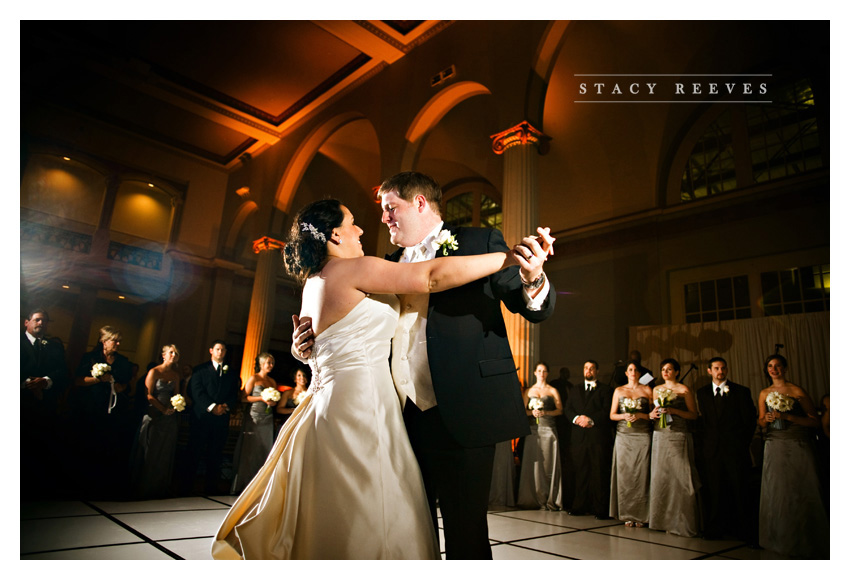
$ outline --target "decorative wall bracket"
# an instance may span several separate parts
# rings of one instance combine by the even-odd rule
[[[551,138],[535,128],[527,121],[523,121],[517,125],[505,131],[491,136],[492,142],[492,150],[497,154],[501,154],[507,149],[513,146],[518,145],[532,144],[537,146],[539,153],[543,155],[547,153],[549,149],[549,142]]]

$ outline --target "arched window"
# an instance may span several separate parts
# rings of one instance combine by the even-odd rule
[[[444,220],[448,226],[483,227],[501,230],[503,216],[500,198],[494,188],[484,183],[469,183],[449,188],[444,195],[443,206]]]
[[[684,164],[679,195],[680,202],[689,202],[752,185],[759,184],[822,168],[825,164],[819,137],[814,93],[809,79],[794,79],[770,88],[771,103],[720,105],[709,112],[714,116],[694,141],[693,135],[685,141],[694,143]]]

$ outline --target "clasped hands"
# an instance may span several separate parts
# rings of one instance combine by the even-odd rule
[[[216,404],[211,411],[212,414],[218,416],[222,415],[229,411],[229,408],[227,404]]]

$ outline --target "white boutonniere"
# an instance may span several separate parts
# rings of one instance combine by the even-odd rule
[[[432,247],[436,250],[442,249],[443,256],[447,256],[449,250],[458,250],[458,244],[455,235],[451,234],[447,229],[443,229],[439,233],[436,239],[432,243]]]
[[[225,374],[228,372],[229,368],[229,366],[227,365],[223,365],[222,368],[222,373]]]
[[[48,341],[44,339],[42,339],[41,338],[40,343],[42,346],[46,346],[48,345]]]
[[[728,385],[724,384],[721,388],[721,392],[724,396],[725,395],[729,393],[729,389]]]

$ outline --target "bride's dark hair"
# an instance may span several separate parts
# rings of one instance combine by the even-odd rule
[[[307,277],[321,270],[328,254],[326,242],[330,239],[333,229],[342,225],[344,217],[341,203],[335,199],[326,199],[310,203],[299,211],[295,218],[283,251],[283,256],[285,268],[288,274],[303,283]]]

